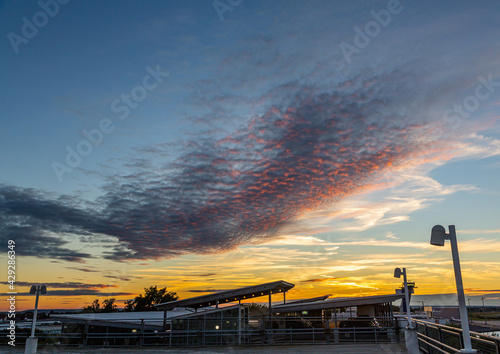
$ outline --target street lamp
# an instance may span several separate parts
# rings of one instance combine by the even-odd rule
[[[411,320],[411,312],[409,298],[409,293],[407,281],[406,268],[401,269],[399,268],[395,268],[394,273],[394,277],[396,278],[400,278],[402,274],[403,275],[404,285],[405,296],[405,300],[407,312],[408,327],[409,329],[413,329],[412,323]]]
[[[464,345],[464,349],[460,349],[462,353],[477,353],[477,351],[472,348],[468,320],[467,308],[466,308],[463,284],[460,265],[458,247],[456,233],[454,225],[449,225],[449,233],[447,233],[444,227],[440,225],[437,225],[432,228],[431,235],[430,244],[437,246],[444,246],[445,240],[450,240],[454,269],[457,291],[462,328]]]
[[[35,331],[36,323],[38,308],[39,294],[46,294],[46,285],[33,285],[30,290],[30,294],[36,294],[35,307],[33,317],[31,333],[31,337],[27,338],[25,349],[25,354],[35,354],[37,351],[37,339],[35,336]]]
[[[470,303],[471,299],[470,296],[469,298],[467,298],[468,305],[467,307],[467,311],[469,317],[469,313],[473,312],[472,311]],[[472,320],[470,320],[471,325],[472,324]]]
[[[483,313],[485,320],[485,324],[487,324],[487,317],[485,309],[484,302],[485,297],[481,297],[483,308]]]
[[[425,312],[425,299],[423,300],[416,300],[417,302],[421,302],[422,304],[422,312],[426,313]]]

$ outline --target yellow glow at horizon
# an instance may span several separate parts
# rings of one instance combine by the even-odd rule
[[[359,296],[391,294],[402,285],[392,274],[394,267],[404,266],[408,269],[410,280],[416,281],[417,287],[415,294],[446,294],[456,292],[450,254],[434,247],[426,250],[417,246],[412,254],[388,253],[357,254],[348,252],[349,242],[340,242],[339,251],[343,252],[342,256],[331,256],[324,246],[248,246],[223,254],[195,256],[191,255],[163,261],[138,264],[122,264],[109,261],[101,264],[99,272],[84,272],[68,268],[81,266],[73,263],[55,263],[30,257],[17,259],[19,266],[17,276],[18,281],[38,281],[42,283],[61,283],[70,282],[88,284],[109,284],[117,287],[101,288],[102,295],[76,296],[50,296],[50,291],[58,290],[48,286],[49,294],[41,296],[40,309],[59,308],[78,309],[88,305],[97,297],[101,300],[115,296],[118,307],[123,307],[123,301],[142,293],[144,288],[155,285],[177,292],[183,299],[210,293],[208,292],[192,292],[188,290],[225,290],[278,280],[288,281],[296,285],[286,297],[291,300],[330,294],[336,296]],[[473,289],[490,289],[500,271],[500,262],[494,261],[495,256],[470,259],[465,251],[462,256],[462,268],[465,288]],[[34,305],[34,297],[30,295],[17,295],[17,311],[31,309]],[[105,277],[111,274],[122,276],[129,276],[133,279],[128,282]],[[134,294],[116,296],[105,294],[114,292],[125,292]],[[30,290],[27,286],[16,289],[20,293]],[[82,268],[89,267],[98,268],[90,264],[81,264]],[[0,291],[7,292],[7,285],[2,285]],[[6,304],[2,303],[1,311],[6,311]],[[497,243],[490,241],[486,246]],[[264,301],[257,298],[255,302]],[[313,279],[317,281],[306,282]]]

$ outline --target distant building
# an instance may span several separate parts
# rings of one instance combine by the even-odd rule
[[[453,307],[437,306],[433,306],[432,308],[432,312],[431,317],[435,318],[436,319],[445,319],[449,320],[454,319],[460,319],[460,316],[459,307],[455,306]]]

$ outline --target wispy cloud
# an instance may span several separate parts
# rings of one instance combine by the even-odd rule
[[[467,234],[500,234],[500,229],[487,230],[471,229],[469,230],[460,230],[460,233]]]
[[[223,291],[228,289],[191,289],[193,290],[188,290],[188,292],[193,293],[210,293]]]

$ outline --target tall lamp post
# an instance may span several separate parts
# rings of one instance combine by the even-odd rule
[[[33,285],[30,290],[30,294],[36,294],[35,307],[34,311],[32,324],[31,335],[26,341],[25,354],[36,354],[37,350],[37,339],[35,336],[35,330],[37,317],[39,297],[40,294],[46,294],[46,285]]]
[[[431,235],[430,244],[436,246],[444,246],[445,240],[450,240],[453,263],[456,283],[459,306],[463,338],[464,349],[460,349],[462,353],[477,353],[476,349],[472,349],[468,320],[467,308],[466,306],[460,265],[458,247],[456,233],[454,224],[449,226],[449,233],[447,233],[444,227],[440,225],[437,225],[432,228]]]
[[[409,329],[413,329],[412,323],[411,320],[411,313],[409,297],[409,291],[407,281],[406,267],[401,270],[400,268],[395,268],[394,273],[394,277],[396,278],[400,278],[402,274],[403,275],[404,285],[405,296],[405,300],[407,312],[408,327]]]

